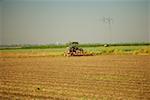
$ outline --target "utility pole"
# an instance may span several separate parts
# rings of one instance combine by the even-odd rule
[[[112,43],[112,29],[111,25],[113,24],[113,18],[109,17],[103,17],[102,22],[103,20],[103,23],[107,25],[108,28],[110,41],[108,42]]]

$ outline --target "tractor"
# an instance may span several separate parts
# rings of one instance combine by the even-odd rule
[[[65,52],[64,51],[64,56],[83,56],[85,52],[84,51],[83,49],[78,47],[79,43],[77,42],[71,42],[67,44],[69,45],[68,46]]]

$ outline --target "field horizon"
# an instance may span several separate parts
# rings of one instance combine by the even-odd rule
[[[83,50],[88,54],[93,54],[94,56],[99,55],[150,55],[150,43],[128,43],[108,44],[108,47],[103,46],[106,44],[100,44],[96,43],[98,44],[80,44],[79,47],[84,49]],[[4,46],[0,48],[0,52],[3,58],[4,57],[28,57],[34,56],[38,57],[43,56],[63,56],[65,51],[66,51],[67,44],[61,45],[56,45],[52,44],[54,45],[18,45]]]

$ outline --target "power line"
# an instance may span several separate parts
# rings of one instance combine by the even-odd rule
[[[108,28],[110,36],[110,44],[112,41],[112,25],[114,22],[113,18],[109,17],[104,17],[103,16],[102,21],[104,24],[108,24]]]

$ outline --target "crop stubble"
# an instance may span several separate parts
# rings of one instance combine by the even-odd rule
[[[11,99],[9,98],[18,99],[76,99],[87,99],[118,100],[118,99],[123,100],[150,100],[150,56],[130,55],[100,55],[102,56],[80,57],[20,57],[22,58],[14,57],[0,58],[0,98],[3,99]]]

